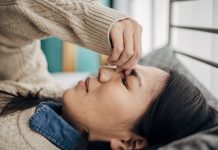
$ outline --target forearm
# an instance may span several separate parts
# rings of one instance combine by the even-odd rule
[[[9,9],[13,9],[12,14],[17,18],[8,18],[13,20],[14,26],[4,26],[5,30],[10,31],[6,33],[9,36],[13,35],[13,38],[16,38],[21,41],[15,46],[23,46],[27,43],[33,40],[41,38],[52,35],[52,36],[56,36],[63,40],[69,41],[75,43],[101,53],[109,55],[111,54],[111,46],[109,38],[109,34],[111,26],[117,21],[128,17],[112,9],[105,7],[96,1],[90,0],[58,0],[23,0],[16,2],[13,7],[6,9],[6,13],[11,13]]]
[[[114,22],[126,18],[126,16],[119,13],[119,12],[103,6],[96,1],[92,0],[12,0],[8,1],[4,0],[0,2],[0,76],[0,80],[13,80],[25,82],[38,83],[46,83],[48,76],[47,65],[40,50],[40,47],[36,40],[49,36],[55,36],[67,41],[73,42],[93,50],[107,55],[111,55],[111,47],[109,37],[110,29]]]

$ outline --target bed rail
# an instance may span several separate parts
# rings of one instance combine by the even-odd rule
[[[172,30],[173,28],[189,30],[203,32],[214,34],[218,34],[218,28],[201,27],[194,26],[190,26],[174,25],[172,24],[173,8],[173,4],[177,2],[183,2],[187,3],[193,1],[201,1],[199,0],[170,0],[169,3],[169,26],[168,37],[168,41],[167,46],[169,47],[171,46],[172,38]],[[217,68],[218,68],[218,62],[213,61],[202,58],[195,56],[194,55],[179,51],[180,50],[174,50],[175,54],[179,54],[201,62],[214,67]]]

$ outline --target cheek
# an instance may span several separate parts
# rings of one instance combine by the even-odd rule
[[[72,95],[72,89],[67,89],[64,93],[63,95],[63,99],[64,101],[68,101],[68,99],[71,99]]]
[[[114,98],[113,99],[119,98],[123,99],[121,98],[126,99],[124,98],[128,97],[129,93],[125,87],[118,84],[107,84],[109,85],[105,85],[101,87],[97,90],[97,95],[99,95],[101,97],[110,99]]]
[[[63,95],[63,112],[67,114],[70,114],[70,116],[73,114],[79,114],[80,109],[82,108],[81,99],[83,99],[83,95],[80,93],[76,91],[74,91],[76,90],[72,88],[67,90],[66,90]]]
[[[83,92],[78,90],[74,88],[69,88],[71,89],[68,89],[64,92],[63,97],[64,101],[70,102],[73,101],[71,102],[76,101],[77,103],[78,100],[83,99],[84,95]]]
[[[128,109],[132,107],[132,103],[130,103],[132,98],[130,97],[132,97],[129,93],[124,90],[117,87],[113,87],[115,88],[109,88],[105,89],[103,88],[98,92],[98,96],[97,98],[101,105],[102,109],[102,111],[108,111],[104,113],[114,114],[114,116],[121,115],[122,115],[128,112]]]

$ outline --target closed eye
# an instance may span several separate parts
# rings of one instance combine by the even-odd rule
[[[128,84],[126,78],[122,78],[122,82],[124,86],[128,89]]]

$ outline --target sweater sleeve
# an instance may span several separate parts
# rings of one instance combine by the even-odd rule
[[[82,46],[103,54],[110,55],[111,53],[111,46],[109,36],[110,28],[116,21],[128,18],[126,15],[124,15],[117,11],[102,5],[96,0],[9,0],[9,1],[3,0],[0,5],[4,5],[4,1],[7,3],[7,11],[2,10],[1,13],[4,13],[5,22],[4,31],[6,30],[7,38],[17,39],[13,46],[20,47],[24,46],[29,43],[33,40],[41,38],[52,35],[57,37],[63,40],[78,44]]]

